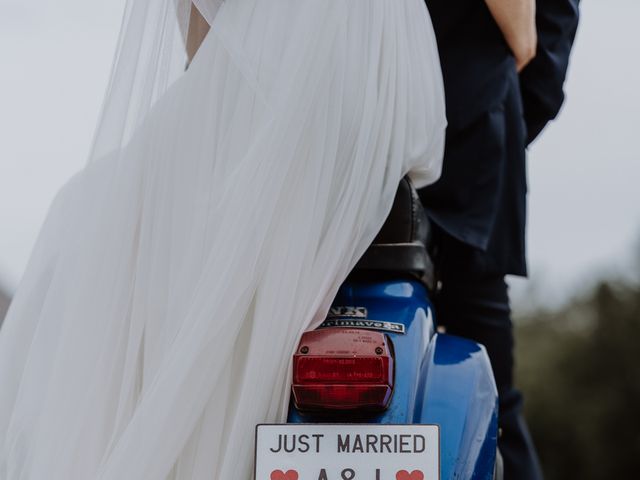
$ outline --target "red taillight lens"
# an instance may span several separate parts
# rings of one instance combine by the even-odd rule
[[[387,407],[392,394],[394,377],[393,358],[388,338],[382,333],[364,330],[336,328],[328,328],[304,333],[294,358],[293,381],[293,392],[295,405],[299,410],[338,409],[352,409],[381,410]]]
[[[335,382],[358,383],[386,382],[388,370],[388,358],[365,357],[361,358],[349,358],[321,357],[315,356],[313,357],[302,357],[298,358],[297,367],[297,383],[313,382]]]

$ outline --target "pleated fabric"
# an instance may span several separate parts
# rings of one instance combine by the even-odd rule
[[[224,480],[252,478],[254,428],[257,423],[285,421],[289,396],[290,360],[299,335],[322,320],[341,282],[372,240],[388,214],[400,179],[407,173],[419,187],[435,181],[440,173],[445,127],[443,89],[434,35],[423,0],[227,0],[218,11],[211,29],[189,69],[163,93],[124,146],[100,156],[66,184],[55,198],[0,335],[0,480]]]

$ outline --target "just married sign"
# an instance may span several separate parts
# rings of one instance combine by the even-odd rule
[[[256,461],[255,480],[439,480],[439,428],[435,425],[376,425],[354,424],[287,424],[283,425],[258,425],[256,436]]]

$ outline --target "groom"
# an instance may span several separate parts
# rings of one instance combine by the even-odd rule
[[[500,399],[500,449],[504,459],[506,480],[541,480],[542,475],[535,451],[521,413],[522,397],[513,385],[513,335],[506,279],[507,274],[526,276],[525,246],[526,184],[525,148],[557,114],[563,101],[563,86],[570,52],[578,22],[578,0],[426,0],[438,40],[446,93],[448,126],[442,177],[437,183],[418,192],[434,226],[436,263],[440,287],[436,300],[440,322],[452,333],[471,338],[485,345],[491,359]]]

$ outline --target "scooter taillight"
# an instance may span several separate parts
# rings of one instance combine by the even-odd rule
[[[293,372],[293,394],[295,405],[299,410],[352,410],[356,409],[369,410],[384,410],[388,405],[393,391],[394,373],[393,356],[389,340],[383,333],[367,330],[339,328],[327,328],[304,333],[294,357]]]

